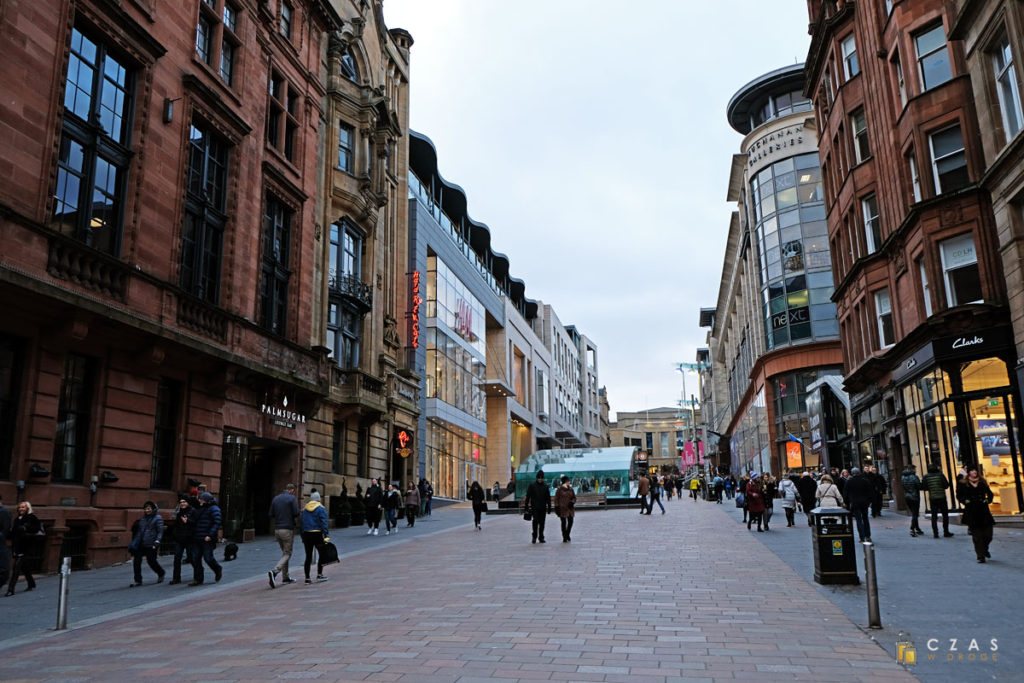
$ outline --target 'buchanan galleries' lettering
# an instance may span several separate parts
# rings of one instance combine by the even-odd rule
[[[306,423],[306,418],[304,415],[275,406],[269,406],[265,404],[261,404],[261,412],[272,417],[283,419],[304,424]]]
[[[803,125],[798,125],[765,135],[751,145],[748,151],[748,165],[752,166],[758,161],[770,155],[774,152],[803,143]]]

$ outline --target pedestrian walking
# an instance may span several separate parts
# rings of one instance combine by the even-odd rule
[[[972,465],[967,468],[967,474],[964,480],[957,485],[957,498],[960,502],[964,510],[962,520],[967,526],[970,531],[978,563],[985,563],[987,558],[991,558],[989,547],[993,537],[993,529],[995,522],[988,505],[993,501],[994,496],[985,478],[980,475],[977,466]]]
[[[282,492],[273,498],[269,510],[269,516],[274,526],[275,537],[282,554],[275,566],[268,573],[269,584],[272,589],[276,587],[278,574],[281,574],[281,583],[288,584],[294,582],[289,573],[289,565],[293,552],[295,523],[300,514],[300,510],[295,494],[296,486],[292,483],[288,483]]]
[[[749,531],[756,520],[757,526],[757,531],[762,533],[762,517],[765,510],[764,494],[760,480],[755,473],[747,485],[745,493],[747,509],[749,514],[747,521],[747,527]]]
[[[712,482],[712,484],[716,501],[719,505],[723,503],[723,494],[725,487],[725,480],[717,473]]]
[[[471,502],[474,516],[474,524],[476,530],[481,530],[481,518],[483,513],[486,509],[485,494],[481,486],[477,481],[473,481],[468,492],[468,497]]]
[[[812,521],[811,510],[815,507],[816,503],[817,484],[812,477],[809,471],[804,471],[802,475],[797,481],[797,487],[800,498],[800,503],[806,516],[808,526],[812,525]]]
[[[407,528],[414,526],[416,518],[420,505],[420,493],[418,488],[414,483],[410,481],[405,496]]]
[[[830,474],[826,474],[822,476],[816,491],[816,496],[817,506],[821,508],[843,508],[844,506],[841,492]]]
[[[742,474],[738,483],[737,504],[743,511],[743,523],[747,523],[749,518],[749,511],[747,503],[746,488],[750,481],[749,477]]]
[[[762,485],[765,509],[763,514],[764,530],[769,532],[769,524],[774,512],[774,500],[777,496],[778,485],[775,479],[770,473],[767,472],[762,475]]]
[[[328,580],[323,574],[323,565],[322,558],[325,543],[329,541],[328,517],[326,510],[321,503],[321,495],[315,491],[310,494],[310,500],[302,509],[300,524],[301,537],[305,551],[304,568],[304,578],[306,584],[311,584],[310,572],[311,568],[313,551],[317,550],[317,569],[316,582],[322,582]]]
[[[2,494],[0,494],[0,586],[5,585],[10,577],[10,564],[8,550],[8,540],[10,536],[12,521],[12,517],[10,512],[3,504]]]
[[[524,501],[524,509],[529,509],[532,513],[532,543],[544,543],[545,515],[552,513],[552,503],[549,488],[545,481],[545,475],[543,471],[538,471],[536,475],[536,481],[529,486]]]
[[[384,494],[379,482],[379,479],[373,478],[370,485],[367,489],[364,500],[366,520],[368,528],[366,535],[379,535],[379,525],[383,514]]]
[[[159,563],[157,559],[158,550],[163,538],[164,520],[157,510],[157,505],[151,501],[146,501],[143,506],[143,514],[137,522],[137,530],[129,546],[133,557],[133,582],[130,587],[142,586],[142,561],[144,557],[151,570],[157,574],[157,583],[162,583],[166,572]]]
[[[782,500],[781,504],[787,519],[787,527],[791,527],[795,526],[795,513],[797,505],[798,492],[796,484],[798,477],[791,472],[788,477],[782,480],[779,485],[779,494]]]
[[[26,592],[34,589],[36,585],[32,572],[33,555],[44,535],[42,524],[32,511],[32,504],[28,501],[21,501],[17,506],[17,516],[12,520],[10,533],[11,543],[12,567],[5,597],[13,595],[19,574],[24,574],[26,582]]]
[[[682,502],[682,492],[684,489],[685,484],[682,475],[680,475],[675,479],[676,497],[678,501]]]
[[[561,478],[561,484],[556,490],[554,501],[554,508],[555,514],[559,517],[563,542],[571,542],[571,533],[574,522],[574,511],[576,499],[576,494],[571,485],[571,482],[568,476],[563,475]]]
[[[700,482],[698,476],[693,476],[690,481],[690,490],[692,499],[696,502],[698,498],[698,494],[700,486]]]
[[[938,538],[937,514],[942,514],[943,536],[948,538],[955,535],[949,531],[949,520],[948,503],[945,491],[951,487],[947,478],[940,471],[938,463],[930,463],[928,467],[928,471],[922,479],[921,488],[928,491],[931,514],[931,522],[934,538]]]
[[[655,476],[652,482],[650,490],[650,501],[648,511],[648,515],[653,511],[653,507],[656,502],[659,507],[662,514],[665,514],[665,509],[660,499],[663,487],[657,476]]]
[[[193,581],[187,585],[192,586],[202,585],[205,581],[204,562],[213,570],[215,581],[219,582],[222,577],[222,567],[213,556],[218,540],[218,533],[221,527],[221,511],[213,494],[204,491],[199,496],[199,505],[197,511],[192,553],[193,565]]]
[[[495,481],[492,487],[492,499],[496,502],[499,500],[501,489],[500,483],[497,481]]]
[[[398,511],[403,507],[401,494],[397,489],[393,481],[389,485],[384,497],[384,512],[386,524],[386,535],[393,533],[397,534],[398,524]]]
[[[904,501],[911,515],[910,534],[913,538],[924,533],[919,527],[920,492],[922,487],[921,481],[917,475],[915,466],[912,463],[907,465],[901,477]]]
[[[870,506],[874,496],[875,489],[870,479],[858,468],[851,468],[851,478],[846,482],[844,500],[856,523],[860,542],[871,542],[869,514]]]
[[[869,477],[872,482],[875,492],[872,502],[871,509],[872,517],[881,517],[881,512],[883,504],[883,498],[888,489],[886,478],[878,472],[878,468],[875,466],[868,467],[869,473]]]
[[[175,546],[172,564],[172,578],[169,584],[176,585],[181,583],[181,569],[183,560],[189,565],[193,564],[191,550],[193,540],[195,524],[195,499],[182,495],[174,512],[174,523],[171,531],[171,535],[175,542]]]
[[[648,498],[650,491],[650,481],[644,473],[641,473],[637,483],[637,497],[639,498],[641,505],[641,509],[640,514],[650,514],[653,504],[649,508],[648,503]]]

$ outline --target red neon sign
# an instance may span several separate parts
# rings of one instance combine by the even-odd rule
[[[413,348],[418,348],[420,333],[420,328],[419,309],[423,301],[420,295],[420,273],[418,270],[413,272],[412,279],[412,297],[411,302],[412,306],[411,313],[411,340]]]

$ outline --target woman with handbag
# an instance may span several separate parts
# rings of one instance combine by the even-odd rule
[[[556,491],[554,499],[554,505],[555,513],[560,519],[563,542],[571,542],[571,532],[574,521],[574,508],[576,500],[576,495],[571,485],[571,482],[568,476],[564,475],[561,478],[561,483]]]
[[[993,537],[994,519],[988,505],[993,501],[994,495],[985,479],[980,476],[977,466],[971,465],[967,471],[966,477],[958,483],[956,494],[964,509],[962,520],[967,526],[970,531],[978,563],[986,563],[986,558],[990,558],[989,546]]]
[[[780,482],[778,490],[782,500],[781,504],[784,510],[787,521],[787,527],[791,527],[795,526],[795,514],[797,506],[798,491],[796,485],[797,476],[791,473],[787,478]]]
[[[831,475],[826,474],[821,477],[820,482],[817,488],[815,497],[817,502],[818,507],[824,508],[828,507],[833,508],[843,508],[843,498]]]
[[[23,573],[27,582],[26,592],[35,589],[36,583],[31,572],[31,564],[33,560],[28,556],[36,548],[40,539],[44,534],[40,520],[33,514],[31,503],[27,501],[21,501],[17,507],[18,516],[12,522],[11,531],[13,568],[5,597],[14,595],[14,588],[18,579],[19,573]]]
[[[317,549],[317,572],[316,581],[321,582],[328,580],[323,574],[323,552],[324,544],[329,541],[328,534],[328,523],[326,509],[322,506],[320,493],[313,491],[310,496],[310,500],[303,509],[300,522],[301,536],[305,552],[304,571],[306,585],[312,583],[310,576],[313,549]]]
[[[468,493],[468,497],[471,502],[474,515],[474,523],[476,530],[481,530],[481,521],[482,513],[486,510],[485,495],[484,491],[481,486],[477,481],[473,481]]]

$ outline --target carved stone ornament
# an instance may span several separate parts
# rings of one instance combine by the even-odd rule
[[[398,333],[397,326],[397,321],[392,315],[385,315],[384,320],[384,326],[383,339],[385,344],[393,348],[399,348],[401,343]]]

